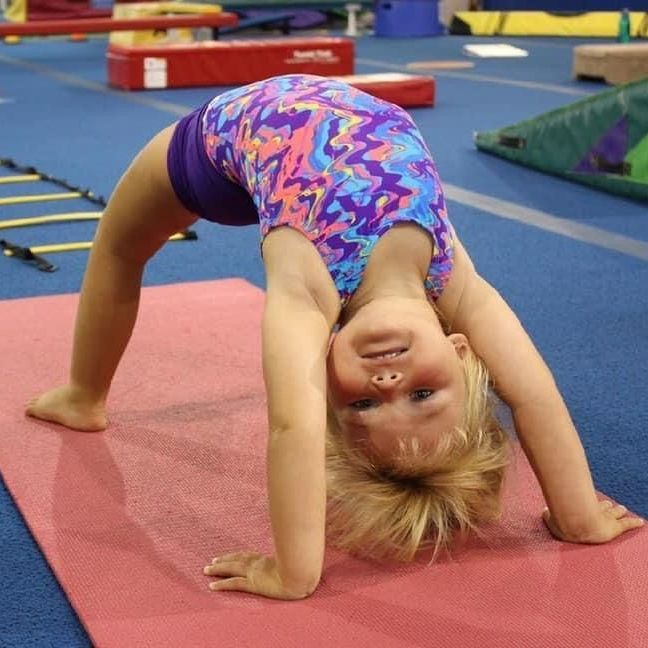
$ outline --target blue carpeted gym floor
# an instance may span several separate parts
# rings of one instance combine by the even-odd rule
[[[434,153],[443,179],[451,186],[596,228],[598,242],[584,243],[520,220],[511,220],[480,209],[479,199],[449,201],[454,224],[484,275],[499,288],[519,314],[552,367],[572,411],[588,453],[597,488],[648,518],[648,375],[648,262],[629,254],[608,249],[604,241],[616,234],[648,243],[648,210],[646,206],[533,172],[477,152],[472,145],[473,132],[514,123],[604,89],[601,85],[572,82],[570,75],[573,41],[564,39],[508,39],[530,51],[528,59],[476,60],[474,69],[437,73],[438,106],[412,111]],[[0,158],[9,158],[107,196],[133,155],[156,131],[224,88],[211,88],[123,93],[107,89],[103,37],[83,43],[37,40],[11,47],[0,44]],[[88,647],[89,640],[3,486],[0,490],[0,647]],[[149,264],[146,285],[236,276],[264,286],[256,228],[229,229],[198,223],[198,243],[171,243]],[[392,40],[364,37],[357,42],[357,72],[402,70],[408,62],[448,58],[461,60],[462,37]],[[57,273],[46,274],[16,260],[0,257],[0,299],[78,291],[88,253],[74,252],[49,257],[61,266]],[[18,245],[91,239],[94,223],[8,230],[2,234]],[[61,211],[62,203],[0,207],[0,220]],[[3,185],[1,196],[49,191],[45,185]],[[68,201],[64,211],[96,210],[84,201]],[[4,372],[30,371],[30,367],[1,367]],[[111,566],[98,564],[96,578]]]

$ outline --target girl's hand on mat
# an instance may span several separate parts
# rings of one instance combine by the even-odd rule
[[[212,564],[205,567],[203,571],[205,575],[222,577],[220,580],[212,582],[209,587],[213,591],[240,591],[275,599],[296,600],[305,598],[310,592],[301,592],[292,591],[284,586],[280,577],[275,559],[258,553],[250,552],[240,552],[225,555],[213,559]]]
[[[597,514],[587,527],[576,532],[563,531],[556,523],[552,517],[548,508],[543,511],[543,520],[554,537],[565,542],[588,544],[601,544],[611,541],[625,532],[644,526],[644,519],[626,516],[628,512],[625,506],[615,504],[609,501],[599,501]]]

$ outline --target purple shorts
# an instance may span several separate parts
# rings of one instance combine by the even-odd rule
[[[221,224],[239,226],[259,223],[258,212],[250,196],[242,187],[226,178],[216,170],[206,153],[202,133],[202,118],[206,105],[181,119],[177,124],[170,143],[167,155],[167,167],[172,186],[180,202],[192,213],[204,219]]]

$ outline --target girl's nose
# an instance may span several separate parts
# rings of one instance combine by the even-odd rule
[[[371,383],[375,386],[381,389],[389,389],[398,385],[403,380],[403,373],[396,371],[386,371],[374,374],[371,378]]]

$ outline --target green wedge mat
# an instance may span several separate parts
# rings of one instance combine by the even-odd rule
[[[648,78],[608,90],[561,108],[505,128],[476,134],[475,142],[478,149],[543,172],[563,177],[605,191],[642,201],[648,202]]]

